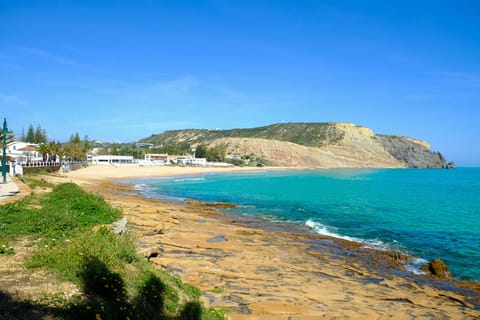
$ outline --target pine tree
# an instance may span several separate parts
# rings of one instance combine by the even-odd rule
[[[34,143],[35,141],[35,134],[34,129],[32,124],[30,124],[28,128],[27,134],[25,140],[26,142],[30,143]]]
[[[81,141],[80,138],[79,134],[77,131],[76,133],[71,135],[70,138],[70,142],[75,143],[79,143]]]
[[[47,141],[46,131],[42,129],[40,125],[38,125],[35,131],[35,135],[34,142],[38,144],[44,143],[48,142]]]

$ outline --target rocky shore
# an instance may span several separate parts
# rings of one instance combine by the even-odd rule
[[[134,194],[130,186],[107,179],[93,179],[73,175],[59,180],[73,180],[87,189],[100,193],[112,204],[122,208],[128,221],[128,228],[137,235],[139,249],[152,263],[177,275],[185,281],[201,288],[203,301],[208,305],[224,309],[230,319],[316,319],[320,317],[350,319],[408,318],[437,319],[478,319],[480,315],[480,291],[477,284],[441,279],[434,276],[414,275],[404,270],[405,262],[410,258],[398,253],[368,249],[356,243],[314,234],[305,229],[238,215],[225,214],[218,211],[215,206],[192,202],[181,205],[154,199],[146,199]]]

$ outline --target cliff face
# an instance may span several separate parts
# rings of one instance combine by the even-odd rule
[[[429,148],[429,144],[425,142],[404,137],[380,135],[377,135],[375,138],[384,148],[388,152],[395,158],[406,164],[407,167],[416,168],[442,168],[446,166],[446,161],[440,152],[432,152]]]
[[[252,155],[263,158],[272,164],[280,166],[333,167],[358,167],[382,168],[389,167],[440,168],[445,166],[445,160],[440,153],[430,151],[429,146],[426,142],[405,137],[380,135],[375,135],[371,129],[348,123],[288,123],[248,129],[216,130],[199,130],[195,129],[170,131],[141,140],[156,144],[187,144],[193,147],[199,144],[204,144],[212,147],[220,145],[225,146],[227,154],[239,156]]]

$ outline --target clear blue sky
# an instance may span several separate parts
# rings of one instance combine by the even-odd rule
[[[63,141],[75,132],[100,140],[130,142],[168,129],[253,127],[279,122],[317,122],[342,121],[370,127],[377,133],[399,134],[427,140],[447,157],[461,165],[480,165],[480,1],[264,1],[260,0],[218,1],[42,1],[0,0],[0,116],[8,119],[10,128],[18,134],[30,124],[41,125],[52,139]]]

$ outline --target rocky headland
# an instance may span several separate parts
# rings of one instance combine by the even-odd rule
[[[349,123],[282,123],[263,127],[245,129],[217,130],[194,129],[167,131],[161,134],[157,134],[141,140],[142,142],[165,146],[187,145],[191,148],[203,145],[213,148],[221,149],[229,157],[249,159],[260,159],[270,165],[292,167],[354,168],[443,168],[447,167],[445,159],[440,153],[431,151],[429,143],[419,140],[401,136],[385,135],[377,135],[371,129]]]

